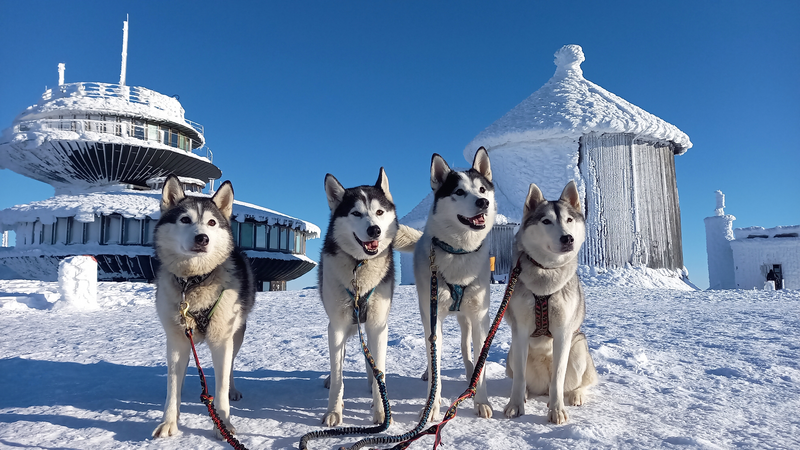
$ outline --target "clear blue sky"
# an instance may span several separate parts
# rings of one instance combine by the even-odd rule
[[[346,186],[374,183],[380,166],[385,166],[401,217],[428,193],[430,153],[440,152],[452,165],[467,165],[461,151],[477,134],[544,84],[554,74],[553,53],[565,44],[581,44],[587,60],[581,65],[586,78],[678,127],[689,135],[695,147],[676,159],[685,260],[692,281],[703,287],[708,286],[703,218],[713,213],[717,188],[727,194],[727,212],[737,217],[734,227],[800,225],[800,153],[796,139],[800,126],[800,1],[579,1],[424,2],[420,1],[266,2],[171,1],[167,2],[49,2],[0,0],[0,128],[8,127],[16,115],[39,98],[45,87],[57,84],[57,63],[66,62],[66,81],[119,82],[122,22],[130,14],[127,83],[179,96],[188,118],[204,125],[215,162],[234,186],[237,197],[327,227],[328,209],[323,189],[324,174],[331,172]],[[52,196],[53,188],[3,169],[0,173],[0,209]],[[314,272],[289,285],[292,289],[315,284]],[[318,258],[321,240],[309,241],[309,257]]]

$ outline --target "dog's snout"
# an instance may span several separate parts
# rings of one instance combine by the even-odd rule
[[[367,228],[367,232],[368,236],[374,239],[378,238],[381,234],[381,230],[379,226],[375,225],[373,225]]]
[[[205,234],[198,234],[200,235],[196,235],[194,240],[197,245],[205,246],[209,243],[209,239],[207,235]]]
[[[574,239],[572,235],[566,234],[568,235],[562,235],[560,239],[560,242],[563,244],[570,244],[574,243]]]
[[[486,209],[488,208],[490,203],[488,199],[484,198],[480,198],[476,200],[476,206],[481,209]]]

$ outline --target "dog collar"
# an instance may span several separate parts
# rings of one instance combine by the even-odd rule
[[[534,265],[539,268],[546,270],[550,270],[551,268],[546,267],[542,265],[532,258],[527,254],[526,255],[527,259]]]
[[[454,254],[466,254],[476,252],[482,247],[482,244],[477,248],[475,250],[469,251],[461,249],[457,249],[433,236],[432,239],[432,243],[443,250],[449,253]]]

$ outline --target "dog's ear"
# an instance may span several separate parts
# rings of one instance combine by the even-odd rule
[[[431,166],[431,178],[430,178],[432,190],[437,190],[443,184],[451,170],[449,166],[443,158],[439,154],[435,153],[432,155]]]
[[[378,179],[374,187],[381,189],[384,194],[391,203],[393,203],[393,200],[389,190],[389,185],[388,178],[383,167],[381,166]]]
[[[545,201],[544,197],[541,191],[535,183],[530,183],[529,190],[524,204],[523,211],[523,217],[527,216],[531,212],[535,210],[538,205]]]
[[[579,193],[576,184],[573,180],[568,183],[562,192],[560,199],[560,201],[565,201],[578,211],[582,211],[581,206]]]
[[[480,147],[475,154],[472,167],[484,176],[488,181],[492,182],[492,174],[489,157],[487,151],[484,147]]]
[[[229,219],[231,218],[234,199],[234,192],[230,181],[225,181],[219,188],[212,197],[212,200],[225,218]]]
[[[163,186],[161,204],[160,206],[161,212],[163,215],[167,210],[176,205],[185,198],[185,194],[177,176],[171,174],[166,179]]]
[[[342,201],[345,190],[341,184],[332,174],[328,173],[325,178],[325,189],[328,203],[331,211],[334,211]]]

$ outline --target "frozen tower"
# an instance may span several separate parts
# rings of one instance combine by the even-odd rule
[[[735,239],[732,227],[735,216],[724,213],[725,197],[721,191],[717,189],[715,215],[704,219],[706,231],[707,261],[708,265],[709,289],[735,289],[736,285],[734,273],[734,267],[733,254],[730,243]]]

